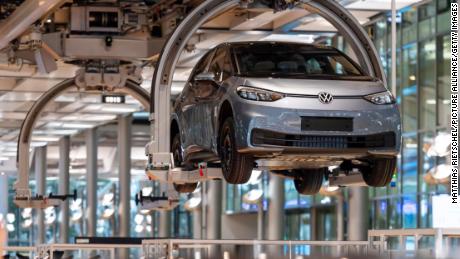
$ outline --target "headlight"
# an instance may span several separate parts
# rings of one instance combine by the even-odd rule
[[[395,103],[395,99],[389,91],[385,91],[387,92],[383,92],[369,95],[364,97],[367,100],[375,104],[382,105],[389,104],[393,104]]]
[[[243,98],[249,100],[260,101],[264,101],[271,102],[284,98],[284,95],[279,93],[255,88],[247,87],[238,87],[237,90],[238,95]]]

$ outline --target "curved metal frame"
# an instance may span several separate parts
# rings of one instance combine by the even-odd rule
[[[16,197],[30,197],[31,193],[29,187],[29,154],[32,131],[42,112],[48,103],[62,93],[75,85],[74,77],[61,82],[46,92],[36,101],[27,114],[21,126],[18,142],[17,158],[18,176],[16,183],[14,184],[14,188],[16,191]],[[125,87],[117,88],[113,91],[130,95],[136,99],[148,110],[150,107],[150,97],[148,92],[133,81],[127,80]]]
[[[165,152],[169,152],[169,143],[170,125],[169,121],[170,113],[170,88],[174,70],[184,46],[200,26],[213,16],[229,10],[234,7],[238,6],[241,0],[214,0],[210,1],[205,1],[191,12],[179,25],[167,41],[162,51],[152,80],[151,95],[151,107],[152,140],[150,153]],[[386,84],[386,79],[380,59],[376,50],[371,40],[359,23],[344,7],[332,0],[302,0],[298,6],[311,12],[316,13],[323,17],[336,27],[348,41],[359,60],[364,70],[370,75],[378,78]]]

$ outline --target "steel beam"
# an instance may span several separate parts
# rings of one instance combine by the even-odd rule
[[[17,38],[27,30],[29,29],[31,25],[51,11],[66,2],[65,0],[27,0],[19,6],[11,15],[0,24],[0,49],[4,48],[13,40]]]

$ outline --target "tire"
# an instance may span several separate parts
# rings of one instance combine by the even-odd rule
[[[235,126],[233,118],[229,116],[224,122],[221,127],[219,137],[219,153],[221,160],[221,164],[224,178],[228,183],[233,184],[243,184],[248,182],[250,178],[252,171],[254,167],[254,160],[252,156],[245,155],[238,152],[236,147]]]
[[[316,194],[320,191],[323,181],[324,177],[327,172],[328,168],[321,168],[317,169],[309,169],[293,170],[297,175],[294,180],[294,185],[296,189],[299,194],[308,195],[312,195]]]
[[[361,172],[364,180],[367,185],[373,187],[383,187],[388,185],[391,181],[396,168],[397,160],[395,156],[391,158],[377,158],[371,161],[369,166],[363,167],[361,168]]]
[[[176,133],[173,138],[171,145],[171,151],[173,154],[174,163],[176,167],[182,167],[184,164],[182,156],[181,143],[180,138],[180,134]],[[182,193],[189,193],[193,192],[196,188],[198,184],[199,183],[174,184],[174,188],[177,192]]]

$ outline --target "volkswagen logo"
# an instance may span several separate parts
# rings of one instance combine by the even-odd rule
[[[325,92],[321,92],[318,94],[318,98],[320,102],[324,104],[328,104],[332,102],[333,101],[333,97],[332,94]]]

